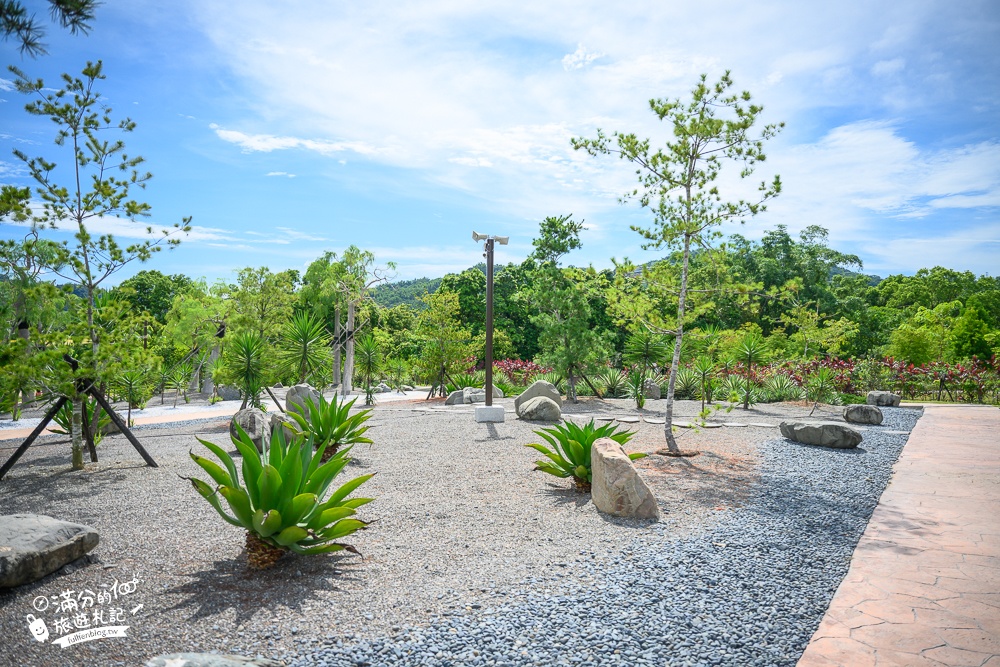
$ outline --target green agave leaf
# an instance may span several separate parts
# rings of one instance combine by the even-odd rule
[[[536,461],[536,466],[535,470],[541,471],[562,478],[569,477],[571,473],[565,470],[545,461]]]
[[[308,536],[308,532],[305,528],[298,526],[290,526],[284,529],[273,538],[275,542],[281,546],[288,546],[301,540]]]
[[[647,457],[649,455],[646,453],[638,452],[640,453],[635,453],[627,454],[631,461],[632,460],[636,460]]]
[[[282,486],[282,480],[277,469],[269,464],[263,468],[258,480],[258,485],[260,489],[260,508],[266,510],[275,509],[280,491]]]
[[[189,451],[189,455],[193,461],[206,471],[218,485],[233,486],[237,485],[238,481],[234,481],[231,477],[221,466],[210,460],[193,453],[193,451]]]
[[[200,443],[211,451],[226,467],[232,480],[233,484],[239,484],[239,479],[236,467],[232,458],[227,452],[217,445],[208,441],[198,438],[196,438]]]
[[[281,528],[282,520],[280,513],[276,510],[271,510],[266,513],[259,509],[254,512],[253,523],[255,531],[262,537],[269,537]]]
[[[341,505],[343,507],[355,509],[371,502],[375,499],[372,498],[355,498],[342,502]]]
[[[237,487],[223,486],[219,488],[219,492],[227,501],[234,514],[243,526],[247,527],[252,526],[253,511],[252,511],[248,494],[244,489]]]
[[[325,529],[335,522],[355,514],[354,509],[347,507],[332,507],[315,514],[309,523],[308,528],[315,531]]]
[[[286,519],[287,525],[296,525],[302,523],[319,505],[317,495],[310,493],[303,493],[293,498],[290,504],[290,509]]]
[[[580,464],[574,471],[574,476],[589,482],[592,481],[592,475],[591,470]]]
[[[353,533],[365,527],[367,523],[360,520],[347,518],[336,522],[329,527],[317,533],[317,538],[326,541],[340,538]]]
[[[373,477],[374,473],[362,475],[344,484],[334,493],[330,497],[327,502],[339,502],[347,497],[350,493]]]
[[[567,444],[569,456],[567,458],[573,463],[579,466],[585,464],[588,457],[589,449],[586,452],[582,444],[576,440],[569,440]]]
[[[237,518],[230,515],[223,509],[216,494],[216,490],[213,490],[210,485],[201,480],[194,478],[185,478],[190,481],[197,492],[210,503],[211,506],[229,523],[236,526],[245,527]]]
[[[342,550],[346,550],[356,554],[361,555],[353,546],[339,543],[330,543],[307,547],[303,547],[296,545],[289,545],[288,548],[294,552],[304,555],[311,555],[336,552]]]

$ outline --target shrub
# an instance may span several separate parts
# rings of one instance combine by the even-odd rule
[[[349,462],[349,448],[342,450],[325,463],[320,461],[327,445],[322,443],[314,453],[313,442],[300,436],[286,444],[282,429],[278,430],[265,452],[259,452],[247,434],[237,424],[238,436],[234,441],[242,457],[242,482],[232,457],[220,447],[203,439],[198,441],[214,454],[222,465],[191,452],[190,457],[215,481],[215,487],[198,478],[187,478],[196,490],[229,524],[245,528],[248,565],[251,569],[263,569],[273,566],[286,551],[307,555],[347,550],[358,554],[353,546],[335,541],[366,527],[366,522],[352,518],[356,509],[372,500],[368,498],[346,499],[350,494],[374,475],[362,475],[342,485],[324,501],[324,497],[337,476]],[[218,496],[225,498],[230,511],[223,508]]]
[[[700,376],[697,371],[689,368],[681,367],[678,371],[675,382],[675,398],[680,399],[695,399],[699,397],[700,393]]]
[[[85,397],[84,402],[84,410],[88,424],[93,434],[93,441],[95,446],[99,444],[104,436],[104,430],[111,422],[110,416],[102,409],[98,420],[97,429],[93,428],[95,414],[99,408],[96,399]],[[67,401],[64,405],[56,414],[53,419],[60,428],[51,429],[53,433],[72,436],[72,412],[74,408],[74,401]]]
[[[591,453],[594,442],[601,438],[610,438],[622,445],[626,444],[635,433],[631,431],[617,431],[618,427],[610,423],[596,428],[592,419],[588,424],[582,427],[571,422],[534,432],[548,443],[549,447],[539,443],[525,445],[548,457],[549,461],[537,460],[535,469],[562,478],[573,477],[577,490],[585,492],[590,490],[592,479]],[[645,457],[644,453],[629,454],[629,459],[634,460]]]
[[[599,370],[594,376],[595,384],[601,388],[606,398],[615,398],[625,396],[625,376],[622,370],[610,367],[606,367]]]
[[[806,397],[804,390],[796,384],[790,376],[782,373],[778,373],[767,378],[764,384],[763,391],[764,398],[766,402],[776,402],[800,400]]]

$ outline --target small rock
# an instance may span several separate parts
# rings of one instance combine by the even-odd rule
[[[861,433],[843,424],[830,422],[822,423],[782,422],[779,427],[782,435],[791,440],[805,444],[841,449],[855,448],[862,440]]]
[[[535,397],[542,396],[549,398],[560,408],[562,404],[561,396],[557,388],[552,384],[543,380],[538,380],[528,387],[527,389],[514,399],[514,406],[516,411],[520,414],[520,408],[522,404]]]
[[[849,405],[844,408],[843,415],[846,422],[852,423],[878,425],[882,423],[883,419],[883,413],[879,408],[874,405]]]
[[[536,396],[521,404],[517,411],[517,415],[521,419],[529,421],[558,421],[561,417],[561,410],[559,405],[549,398],[545,396]]]
[[[645,519],[659,519],[659,508],[654,495],[646,483],[638,474],[632,462],[619,443],[609,438],[600,438],[592,446],[592,499],[596,508],[604,513],[625,517]]]
[[[238,439],[237,424],[243,429],[252,440],[258,451],[263,452],[270,442],[270,430],[268,418],[259,408],[246,408],[237,412],[230,421],[230,435],[234,442]]]
[[[898,407],[902,396],[886,391],[871,391],[867,393],[866,401],[867,405],[890,407]]]

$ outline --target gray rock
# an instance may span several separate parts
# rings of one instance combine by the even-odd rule
[[[0,515],[0,588],[10,588],[35,581],[80,558],[96,547],[99,541],[99,535],[95,529],[84,525],[62,521],[48,516],[31,514]]]
[[[280,389],[284,388],[282,383],[281,382],[277,382],[272,388],[276,389]]]
[[[543,380],[538,380],[528,387],[527,389],[514,399],[514,403],[515,411],[519,411],[522,404],[535,397],[543,396],[553,401],[557,406],[561,408],[562,402],[558,389],[552,384]]]
[[[551,399],[545,396],[535,396],[522,403],[516,411],[519,418],[524,420],[533,421],[558,421],[561,417],[561,410],[559,405]]]
[[[230,385],[222,385],[217,387],[216,393],[223,401],[240,400],[241,396],[239,389]]]
[[[619,443],[609,438],[601,438],[594,443],[591,454],[592,460],[592,500],[598,511],[617,516],[644,519],[659,519],[659,508],[654,495],[646,483],[638,474],[632,462]]]
[[[779,426],[782,436],[789,439],[800,443],[831,448],[844,449],[855,448],[862,440],[861,433],[843,424],[830,422],[818,423],[790,422],[782,422]]]
[[[234,441],[239,438],[236,428],[237,424],[247,433],[259,451],[263,452],[270,442],[270,425],[268,417],[264,412],[256,408],[246,408],[237,412],[233,417],[230,424],[230,435]]]
[[[145,667],[282,667],[285,663],[263,658],[252,659],[244,656],[213,654],[207,653],[173,653],[154,657],[145,662]]]
[[[462,389],[463,395],[463,404],[483,403],[486,399],[486,390],[484,389],[472,387],[466,387]]]
[[[871,391],[867,393],[866,401],[867,405],[890,407],[898,407],[902,396],[886,391]]]
[[[285,408],[287,412],[297,412],[307,417],[307,412],[305,407],[309,398],[318,405],[320,401],[320,393],[308,384],[298,384],[288,389],[285,399]]]
[[[504,394],[502,390],[494,384],[493,389],[493,397],[496,398],[504,398]]]
[[[297,423],[291,416],[277,412],[264,415],[267,422],[267,429],[270,439],[273,439],[278,429],[283,429],[285,441],[288,442],[295,437],[299,427]]]
[[[407,385],[402,385],[400,389],[404,392],[413,391],[414,391],[414,387]]]
[[[646,399],[657,400],[661,398],[661,390],[659,384],[649,377],[643,383],[643,394]]]
[[[464,394],[463,390],[458,390],[451,392],[445,402],[447,406],[463,404],[464,402]]]
[[[380,382],[374,389],[375,393],[388,393],[392,391],[391,387],[384,383],[385,382]]]
[[[882,423],[883,419],[883,414],[881,410],[874,405],[849,405],[844,408],[843,412],[844,420],[851,423],[878,425]]]

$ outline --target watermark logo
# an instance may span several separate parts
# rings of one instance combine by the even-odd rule
[[[38,615],[28,614],[26,618],[31,636],[39,642],[47,642],[51,634],[57,636],[51,643],[66,648],[75,644],[112,637],[126,637],[130,615],[134,616],[143,608],[142,604],[134,605],[129,612],[127,598],[136,592],[140,580],[136,576],[128,581],[120,582],[116,579],[110,584],[102,584],[98,593],[86,588],[81,591],[65,590],[56,595],[36,597],[31,604]],[[44,618],[43,613],[50,614],[51,628]]]

